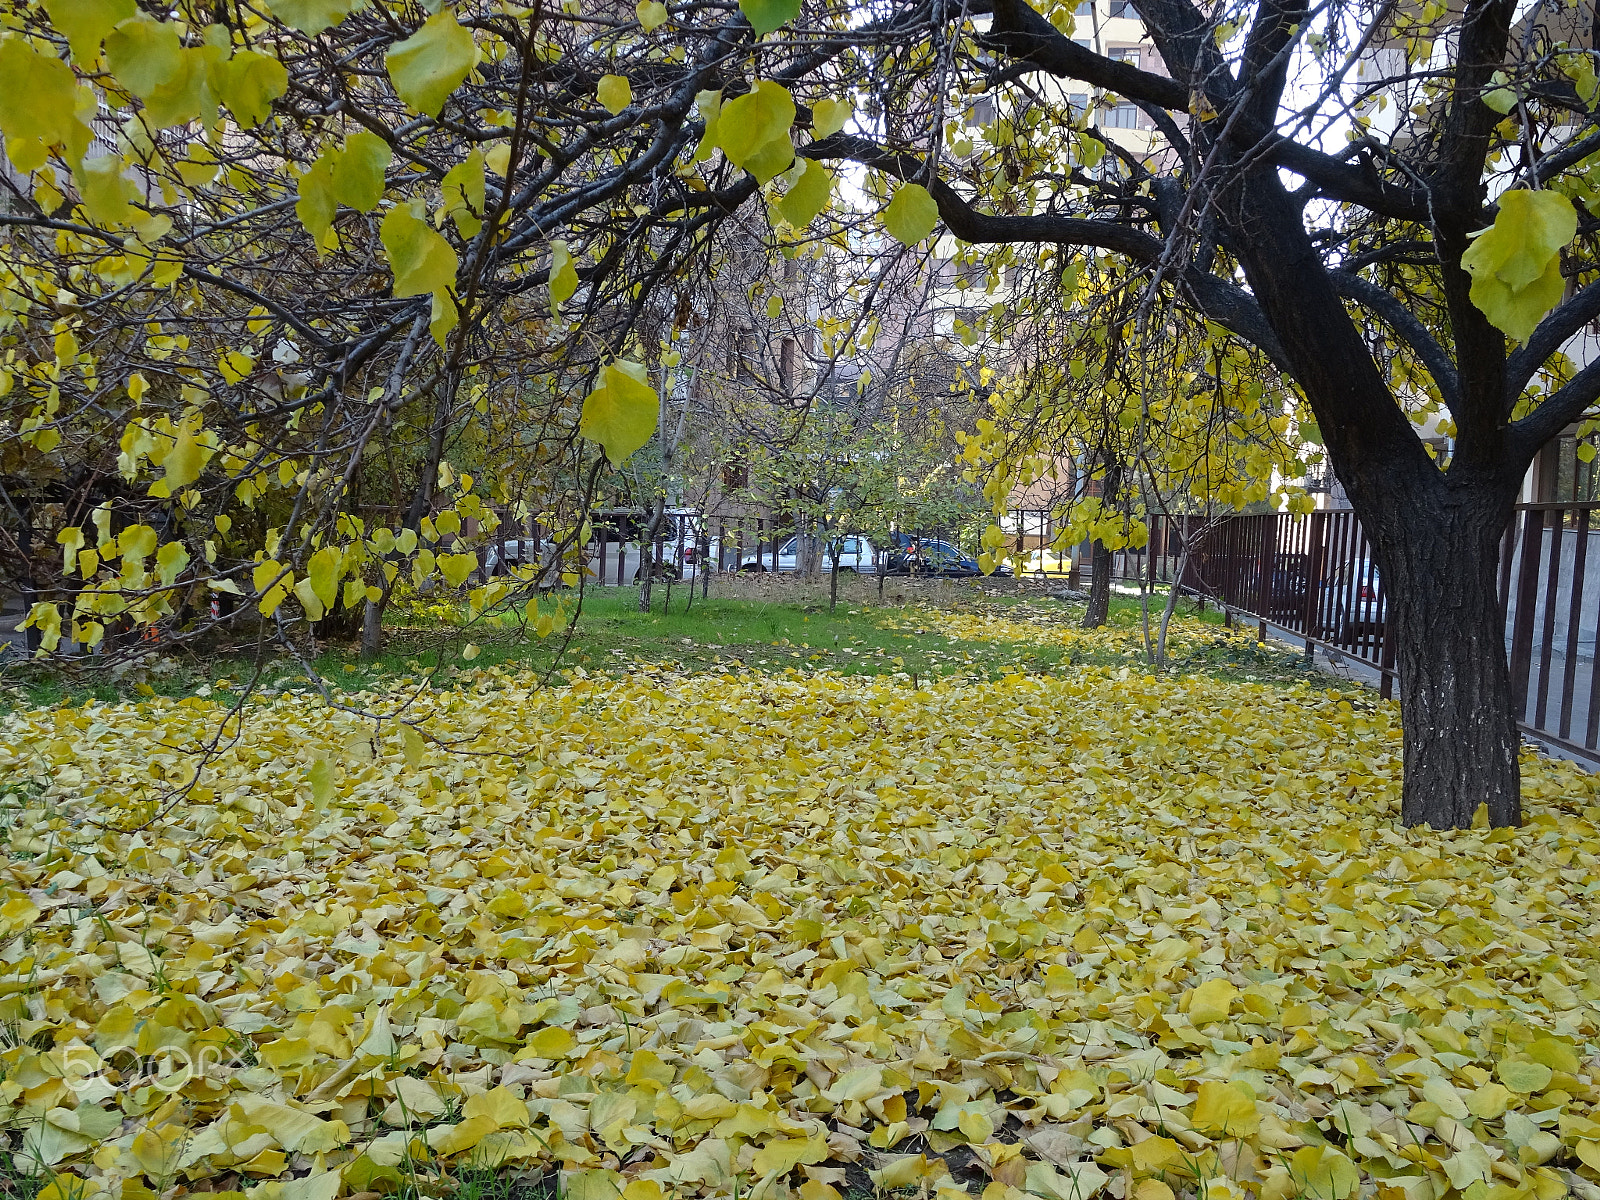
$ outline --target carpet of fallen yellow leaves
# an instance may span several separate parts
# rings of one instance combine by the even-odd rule
[[[1400,746],[1395,708],[1308,685],[1280,687],[1096,667],[987,682],[747,673],[581,677],[558,689],[486,670],[419,697],[399,724],[328,708],[310,692],[254,700],[194,780],[194,753],[223,730],[224,696],[19,712],[0,723],[0,776],[12,825],[0,916],[1,1099],[16,1160],[50,1172],[47,1200],[99,1193],[130,1200],[222,1189],[273,1200],[439,1191],[465,1166],[561,1172],[570,1200],[710,1195],[831,1200],[864,1184],[1001,1200],[1173,1199],[1487,1200],[1600,1198],[1600,803],[1594,776],[1530,757],[1525,829],[1441,834],[1396,828]],[[192,779],[188,794],[159,812],[154,797]],[[927,618],[971,637],[978,618]]]

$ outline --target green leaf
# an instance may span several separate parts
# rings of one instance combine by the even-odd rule
[[[333,799],[335,792],[335,779],[332,766],[326,757],[317,757],[307,771],[307,778],[311,788],[313,804],[319,808],[326,807]]]
[[[600,444],[612,466],[619,466],[654,435],[658,422],[658,400],[656,392],[648,384],[646,369],[640,364],[624,361],[618,361],[606,366],[601,373],[600,385],[584,399],[578,434],[588,440]]]
[[[437,116],[445,101],[467,76],[475,63],[475,48],[471,33],[446,12],[431,18],[410,38],[391,48],[386,55],[386,64],[397,93],[406,104],[427,115]]]
[[[460,310],[451,293],[447,289],[433,292],[429,326],[430,334],[439,345],[443,347],[446,338],[459,322]]]
[[[640,0],[636,7],[636,14],[643,30],[648,33],[665,23],[668,19],[669,15],[665,5],[658,0]]]
[[[1575,238],[1577,215],[1570,200],[1558,192],[1516,189],[1502,194],[1494,225],[1477,235],[1460,262],[1472,278],[1470,300],[1494,325],[1518,342],[1525,342],[1546,313],[1560,301],[1565,286],[1560,272],[1560,251]]]
[[[453,587],[460,587],[467,579],[471,572],[477,569],[478,561],[476,552],[465,552],[456,554],[440,555],[436,561],[447,582]]]
[[[739,7],[759,37],[772,32],[799,15],[802,0],[740,0]]]
[[[213,76],[220,76],[225,68],[225,51],[220,47],[206,45],[198,47],[180,49],[177,66],[170,76],[146,98],[145,120],[147,125],[159,127],[185,124],[202,115],[209,122],[215,118],[218,96],[212,85]]]
[[[812,110],[812,128],[814,137],[820,140],[829,136],[843,128],[853,113],[853,103],[847,99],[825,99],[817,103]]]
[[[833,184],[833,175],[817,161],[807,159],[803,171],[777,206],[781,217],[797,230],[806,228],[828,204]]]
[[[331,227],[337,208],[333,190],[331,156],[324,153],[298,181],[298,200],[296,206],[296,214],[321,251]]]
[[[75,175],[84,210],[95,224],[109,228],[128,224],[139,218],[139,212],[132,206],[133,190],[131,183],[125,176],[123,159],[114,153],[85,160]]]
[[[137,10],[134,0],[45,0],[45,7],[53,25],[67,38],[73,58],[86,67],[97,57],[104,38],[119,22],[135,15]]]
[[[272,102],[283,95],[287,89],[288,75],[286,68],[274,57],[246,50],[237,53],[216,72],[220,99],[227,105],[242,128],[253,128],[270,115]]]
[[[607,74],[600,79],[596,91],[598,100],[612,114],[618,114],[628,107],[632,100],[631,85],[626,77],[614,74]]]
[[[1502,1060],[1498,1065],[1497,1072],[1505,1086],[1517,1093],[1531,1093],[1540,1091],[1549,1085],[1553,1078],[1553,1073],[1550,1067],[1540,1063],[1511,1060]]]
[[[938,206],[925,187],[917,184],[904,184],[895,192],[883,214],[884,224],[890,234],[907,246],[915,245],[930,234],[938,221]]]
[[[386,141],[375,133],[361,130],[348,138],[342,151],[331,155],[331,192],[333,200],[362,212],[369,212],[376,208],[384,192],[386,171],[392,159],[392,150]]]
[[[365,0],[268,0],[268,6],[275,17],[294,28],[313,37],[326,29],[343,21],[349,13],[365,7]]]
[[[789,132],[797,112],[788,90],[774,82],[760,79],[750,92],[723,105],[716,119],[714,136],[715,142],[734,166],[747,170],[763,184],[788,168],[795,157]]]
[[[342,574],[343,556],[336,547],[326,546],[313,553],[307,563],[307,576],[311,589],[324,608],[330,610],[334,608],[338,595],[338,587]]]
[[[172,25],[157,21],[146,15],[140,14],[120,22],[105,39],[106,63],[118,82],[139,99],[149,99],[159,88],[185,73],[186,65],[177,29]]]
[[[381,237],[395,276],[394,296],[402,297],[447,291],[454,284],[458,263],[456,252],[442,236],[433,229],[423,217],[421,200],[416,200],[409,206],[395,208],[386,215],[381,226]]]
[[[64,146],[67,158],[74,163],[81,157],[90,142],[90,130],[76,115],[78,89],[70,66],[37,50],[25,40],[14,37],[0,43],[0,78],[5,81],[0,90],[0,131],[5,137],[7,155],[20,171],[33,171],[44,165],[51,146]]]
[[[160,547],[156,560],[158,578],[163,586],[171,586],[191,560],[186,548],[179,542],[169,542]]]
[[[553,314],[575,292],[580,282],[570,254],[568,245],[563,239],[551,242],[552,257],[549,273],[550,306]]]
[[[1482,102],[1491,109],[1503,115],[1509,114],[1516,105],[1518,97],[1515,91],[1507,88],[1494,88],[1483,93]]]
[[[474,236],[482,227],[482,216],[485,210],[485,181],[484,158],[481,150],[475,149],[462,161],[446,173],[441,185],[444,209],[455,222],[458,232],[464,239]]]

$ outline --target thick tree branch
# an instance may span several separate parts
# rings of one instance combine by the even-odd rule
[[[1443,348],[1422,323],[1400,300],[1376,284],[1358,275],[1341,270],[1328,272],[1339,295],[1368,309],[1392,329],[1417,355],[1431,375],[1452,418],[1456,418],[1462,401],[1459,378],[1454,365]]]
[[[836,135],[801,150],[806,157],[849,159],[909,181],[923,182],[938,205],[941,218],[952,235],[968,243],[1033,243],[1089,246],[1116,251],[1137,262],[1153,266],[1162,256],[1165,242],[1149,233],[1104,219],[1063,216],[1058,214],[998,215],[979,211],[942,180],[926,178],[927,163],[913,155],[896,153],[860,137]],[[1248,292],[1229,281],[1191,267],[1178,273],[1176,279],[1209,317],[1266,353],[1281,370],[1289,371],[1288,359],[1264,314]]]

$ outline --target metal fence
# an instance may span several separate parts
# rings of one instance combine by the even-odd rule
[[[1317,646],[1355,660],[1378,672],[1382,694],[1392,696],[1395,678],[1395,643],[1389,628],[1383,584],[1365,534],[1352,511],[1326,511],[1297,520],[1284,515],[1234,515],[1207,523],[1196,517],[1153,521],[1146,577],[1152,582],[1171,582],[1182,546],[1190,550],[1180,585],[1187,593],[1216,601],[1233,614],[1254,618],[1263,638],[1269,626],[1306,643],[1308,653]],[[1596,653],[1600,614],[1600,544],[1600,501],[1519,505],[1502,541],[1498,585],[1515,708],[1523,730],[1580,757],[1600,763],[1600,657]]]

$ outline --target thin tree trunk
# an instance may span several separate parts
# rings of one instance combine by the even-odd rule
[[[640,578],[640,589],[638,611],[647,615],[651,610],[653,581],[655,573],[654,550],[656,535],[664,514],[665,496],[661,495],[657,499],[650,521],[640,541],[640,564],[638,570]]]
[[[1085,629],[1094,629],[1105,625],[1108,620],[1114,557],[1112,550],[1098,539],[1093,542],[1091,556],[1091,578],[1089,596],[1081,626]],[[1102,511],[1115,506],[1119,498],[1121,478],[1121,466],[1114,463],[1104,472],[1101,503]]]
[[[1161,617],[1155,652],[1155,667],[1158,672],[1164,671],[1166,667],[1166,648],[1169,625],[1175,611],[1180,592],[1180,583],[1187,560],[1187,548],[1179,556],[1177,576],[1170,587],[1168,598]]]
[[[370,661],[378,657],[382,648],[382,616],[385,606],[380,602],[367,599],[364,604],[360,652],[362,659]],[[388,589],[384,589],[386,598]]]
[[[1096,540],[1093,544],[1091,560],[1091,581],[1086,609],[1080,625],[1085,629],[1094,629],[1105,625],[1108,619],[1113,561],[1113,553],[1103,542]]]

